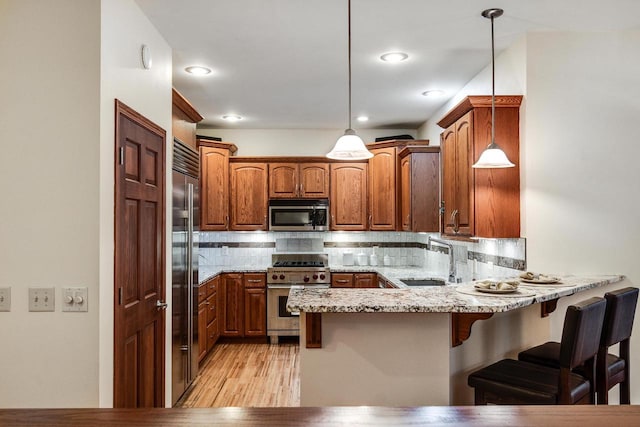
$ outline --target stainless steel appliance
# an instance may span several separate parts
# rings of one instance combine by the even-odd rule
[[[269,229],[273,231],[324,231],[329,229],[329,204],[327,199],[278,199],[269,201]]]
[[[199,160],[198,153],[176,139],[174,142],[172,210],[172,401],[175,405],[192,383],[198,372],[197,303],[199,224],[199,199],[198,188]]]
[[[330,287],[331,280],[327,254],[272,254],[273,266],[267,269],[267,333],[272,344],[277,344],[280,336],[299,336],[299,313],[288,312],[286,308],[288,296],[292,286],[303,286],[307,288],[326,288]]]

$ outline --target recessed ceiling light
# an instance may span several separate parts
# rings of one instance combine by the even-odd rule
[[[390,52],[382,55],[380,57],[381,60],[386,62],[395,63],[403,61],[407,59],[409,55],[403,52]]]
[[[206,67],[200,66],[190,66],[185,68],[185,71],[191,74],[198,75],[205,75],[210,74],[212,70]]]
[[[422,95],[426,97],[439,97],[444,95],[446,93],[442,90],[428,90],[422,93]]]
[[[234,122],[241,120],[242,120],[242,117],[238,115],[225,115],[221,117],[223,118],[222,119],[229,121]]]
[[[365,116],[358,116],[356,119],[360,122],[365,122],[369,120],[369,117]]]

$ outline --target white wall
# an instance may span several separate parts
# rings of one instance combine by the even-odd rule
[[[339,137],[344,134],[344,129],[202,129],[196,131],[200,135],[221,137],[223,141],[235,143],[238,147],[236,155],[245,156],[323,156],[331,150]],[[416,137],[416,129],[355,129],[365,143],[374,142],[376,137],[381,137],[408,134]]]
[[[636,125],[640,112],[640,31],[612,33],[549,33],[529,35],[527,43],[527,109],[525,137],[527,143],[522,147],[524,219],[522,226],[523,234],[528,237],[528,263],[532,270],[582,274],[593,273],[619,273],[627,275],[629,280],[622,285],[640,285],[640,263],[638,257],[638,246],[640,242],[640,169],[638,165],[640,146]],[[640,336],[639,311],[636,321],[635,335],[632,340],[632,403],[640,403]],[[561,299],[556,315],[552,316],[552,334],[559,340],[565,306],[577,299]],[[617,393],[612,393],[610,397],[617,401]]]
[[[100,127],[100,338],[100,394],[99,405],[105,408],[113,405],[113,263],[114,249],[113,245],[114,221],[113,213],[114,193],[114,99],[118,99],[167,131],[167,140],[172,142],[171,127],[171,74],[172,56],[170,48],[133,0],[103,0],[101,24],[102,47],[101,56],[102,61],[100,94],[101,98]],[[166,363],[165,378],[166,404],[170,405],[171,360],[170,356],[171,332],[170,316],[167,316],[166,331]],[[140,51],[142,44],[149,45],[154,63],[150,70],[144,70],[141,64]],[[171,295],[169,286],[171,278],[170,235],[167,230],[167,297]],[[170,218],[171,182],[166,180],[167,218]],[[171,144],[166,145],[166,171],[170,177],[171,168]],[[171,313],[170,306],[166,313]]]
[[[98,400],[99,171],[100,141],[99,124],[100,55],[100,1],[60,0],[54,2],[31,0],[0,0],[0,55],[2,59],[0,85],[1,100],[0,105],[0,192],[2,199],[0,213],[0,287],[10,286],[12,294],[11,312],[0,312],[0,407],[96,407]],[[61,287],[89,287],[88,313],[61,313]],[[28,287],[55,287],[55,312],[37,313],[28,311]]]

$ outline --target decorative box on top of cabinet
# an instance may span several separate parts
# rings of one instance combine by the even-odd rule
[[[519,124],[519,109],[522,99],[519,95],[497,95],[496,99],[495,120],[495,141],[504,151],[515,167],[496,169],[473,169],[472,165],[476,162],[482,152],[491,141],[491,96],[469,96],[464,99],[439,121],[438,125],[445,129],[441,136],[442,164],[442,199],[444,203],[444,233],[449,235],[472,236],[494,238],[520,238]]]

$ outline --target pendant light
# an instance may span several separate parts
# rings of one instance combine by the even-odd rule
[[[495,64],[494,41],[494,18],[501,17],[504,11],[498,8],[483,10],[482,16],[491,20],[491,50],[492,58],[491,62],[492,66],[492,86],[491,109],[491,142],[483,152],[478,160],[472,167],[475,168],[507,168],[516,166],[507,157],[503,150],[495,143]]]
[[[339,138],[331,151],[325,156],[329,158],[339,160],[361,160],[373,157],[373,155],[366,147],[362,140],[351,127],[351,39],[351,0],[348,0],[348,66],[349,100],[348,111],[349,115],[348,124],[348,129],[346,129],[344,135]]]

